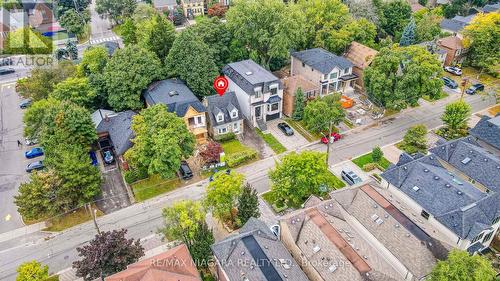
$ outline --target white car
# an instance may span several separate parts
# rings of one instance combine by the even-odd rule
[[[456,67],[446,66],[448,67],[444,67],[444,70],[455,75],[460,76],[462,75],[462,70],[460,68]]]

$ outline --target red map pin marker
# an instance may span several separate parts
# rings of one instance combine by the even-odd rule
[[[214,81],[214,88],[219,95],[221,96],[224,94],[228,87],[228,80],[223,76],[218,76]]]

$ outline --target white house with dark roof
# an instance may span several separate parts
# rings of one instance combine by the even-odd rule
[[[485,115],[481,117],[481,120],[477,123],[475,127],[469,130],[469,134],[473,136],[480,141],[485,143],[490,146],[500,151],[500,114],[493,118]]]
[[[290,71],[292,76],[300,75],[317,85],[320,90],[320,96],[322,96],[338,92],[344,93],[353,91],[355,81],[358,77],[352,70],[354,66],[352,62],[345,58],[331,53],[321,48],[315,48],[291,53],[291,69]]]
[[[281,82],[278,77],[251,60],[244,60],[226,65],[223,69],[223,73],[229,82],[228,91],[235,93],[243,115],[253,127],[258,127],[263,131],[267,130],[266,122],[282,117],[282,109],[283,87]]]
[[[207,109],[209,127],[208,129],[211,136],[215,138],[218,136],[224,135],[229,133],[233,133],[236,135],[242,134],[244,129],[243,121],[243,117],[236,94],[233,92],[228,92],[221,96],[214,95],[206,97],[204,102]]]

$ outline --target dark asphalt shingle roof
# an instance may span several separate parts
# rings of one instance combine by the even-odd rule
[[[214,127],[226,124],[237,121],[243,119],[238,101],[236,96],[234,92],[228,92],[221,96],[217,95],[207,96],[207,109],[210,120],[210,124]],[[224,117],[223,121],[218,122],[216,117],[218,113],[222,113]],[[232,118],[230,112],[231,112],[235,109],[238,111],[236,118]]]
[[[486,5],[482,8],[483,12],[487,13],[494,12],[500,9],[500,3],[496,3],[494,4],[488,4]]]
[[[270,85],[277,83],[279,88],[282,89],[282,84],[278,77],[277,77],[267,70],[250,59],[237,62],[231,63],[223,67],[222,72],[228,77],[249,95],[253,95],[255,87],[263,87],[262,91],[264,93],[268,92]]]
[[[498,149],[500,149],[500,115],[495,116],[497,117],[491,118],[487,116],[482,116],[481,120],[477,123],[475,127],[469,130],[469,134],[485,142]]]
[[[452,19],[443,19],[440,24],[440,27],[443,29],[449,30],[455,32],[459,32],[468,24]]]
[[[324,74],[328,74],[336,67],[340,69],[344,69],[349,68],[354,66],[354,64],[345,58],[331,53],[323,49],[319,48],[310,49],[296,52],[293,52],[291,55],[304,63],[309,66],[319,71]]]
[[[152,106],[158,103],[165,104],[169,112],[175,112],[180,117],[184,117],[190,106],[198,112],[206,112],[206,109],[194,94],[185,84],[183,81],[174,78],[155,82],[149,86],[147,90],[142,94],[148,105]]]
[[[137,114],[130,110],[125,111],[116,113],[109,114],[111,111],[106,111],[99,109],[92,114],[92,118],[95,124],[97,133],[103,133],[107,132],[112,143],[114,147],[115,153],[119,155],[123,155],[132,145],[131,139],[134,137],[134,133],[131,128],[132,117]]]

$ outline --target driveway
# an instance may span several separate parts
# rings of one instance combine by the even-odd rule
[[[108,214],[131,205],[128,195],[126,186],[120,170],[116,162],[110,165],[104,165],[100,152],[96,153],[102,175],[101,193],[96,199],[96,204],[103,213]]]
[[[287,150],[295,150],[295,149],[308,144],[309,142],[299,133],[294,131],[294,135],[290,136],[286,136],[277,126],[278,124],[282,122],[283,122],[287,123],[281,119],[278,119],[267,122],[268,130]]]
[[[364,182],[370,179],[369,175],[366,173],[354,163],[348,160],[337,164],[333,165],[330,166],[329,170],[336,176],[340,179],[343,180],[341,176],[342,169],[343,170],[347,171],[350,170],[352,171],[361,178],[363,182]]]

